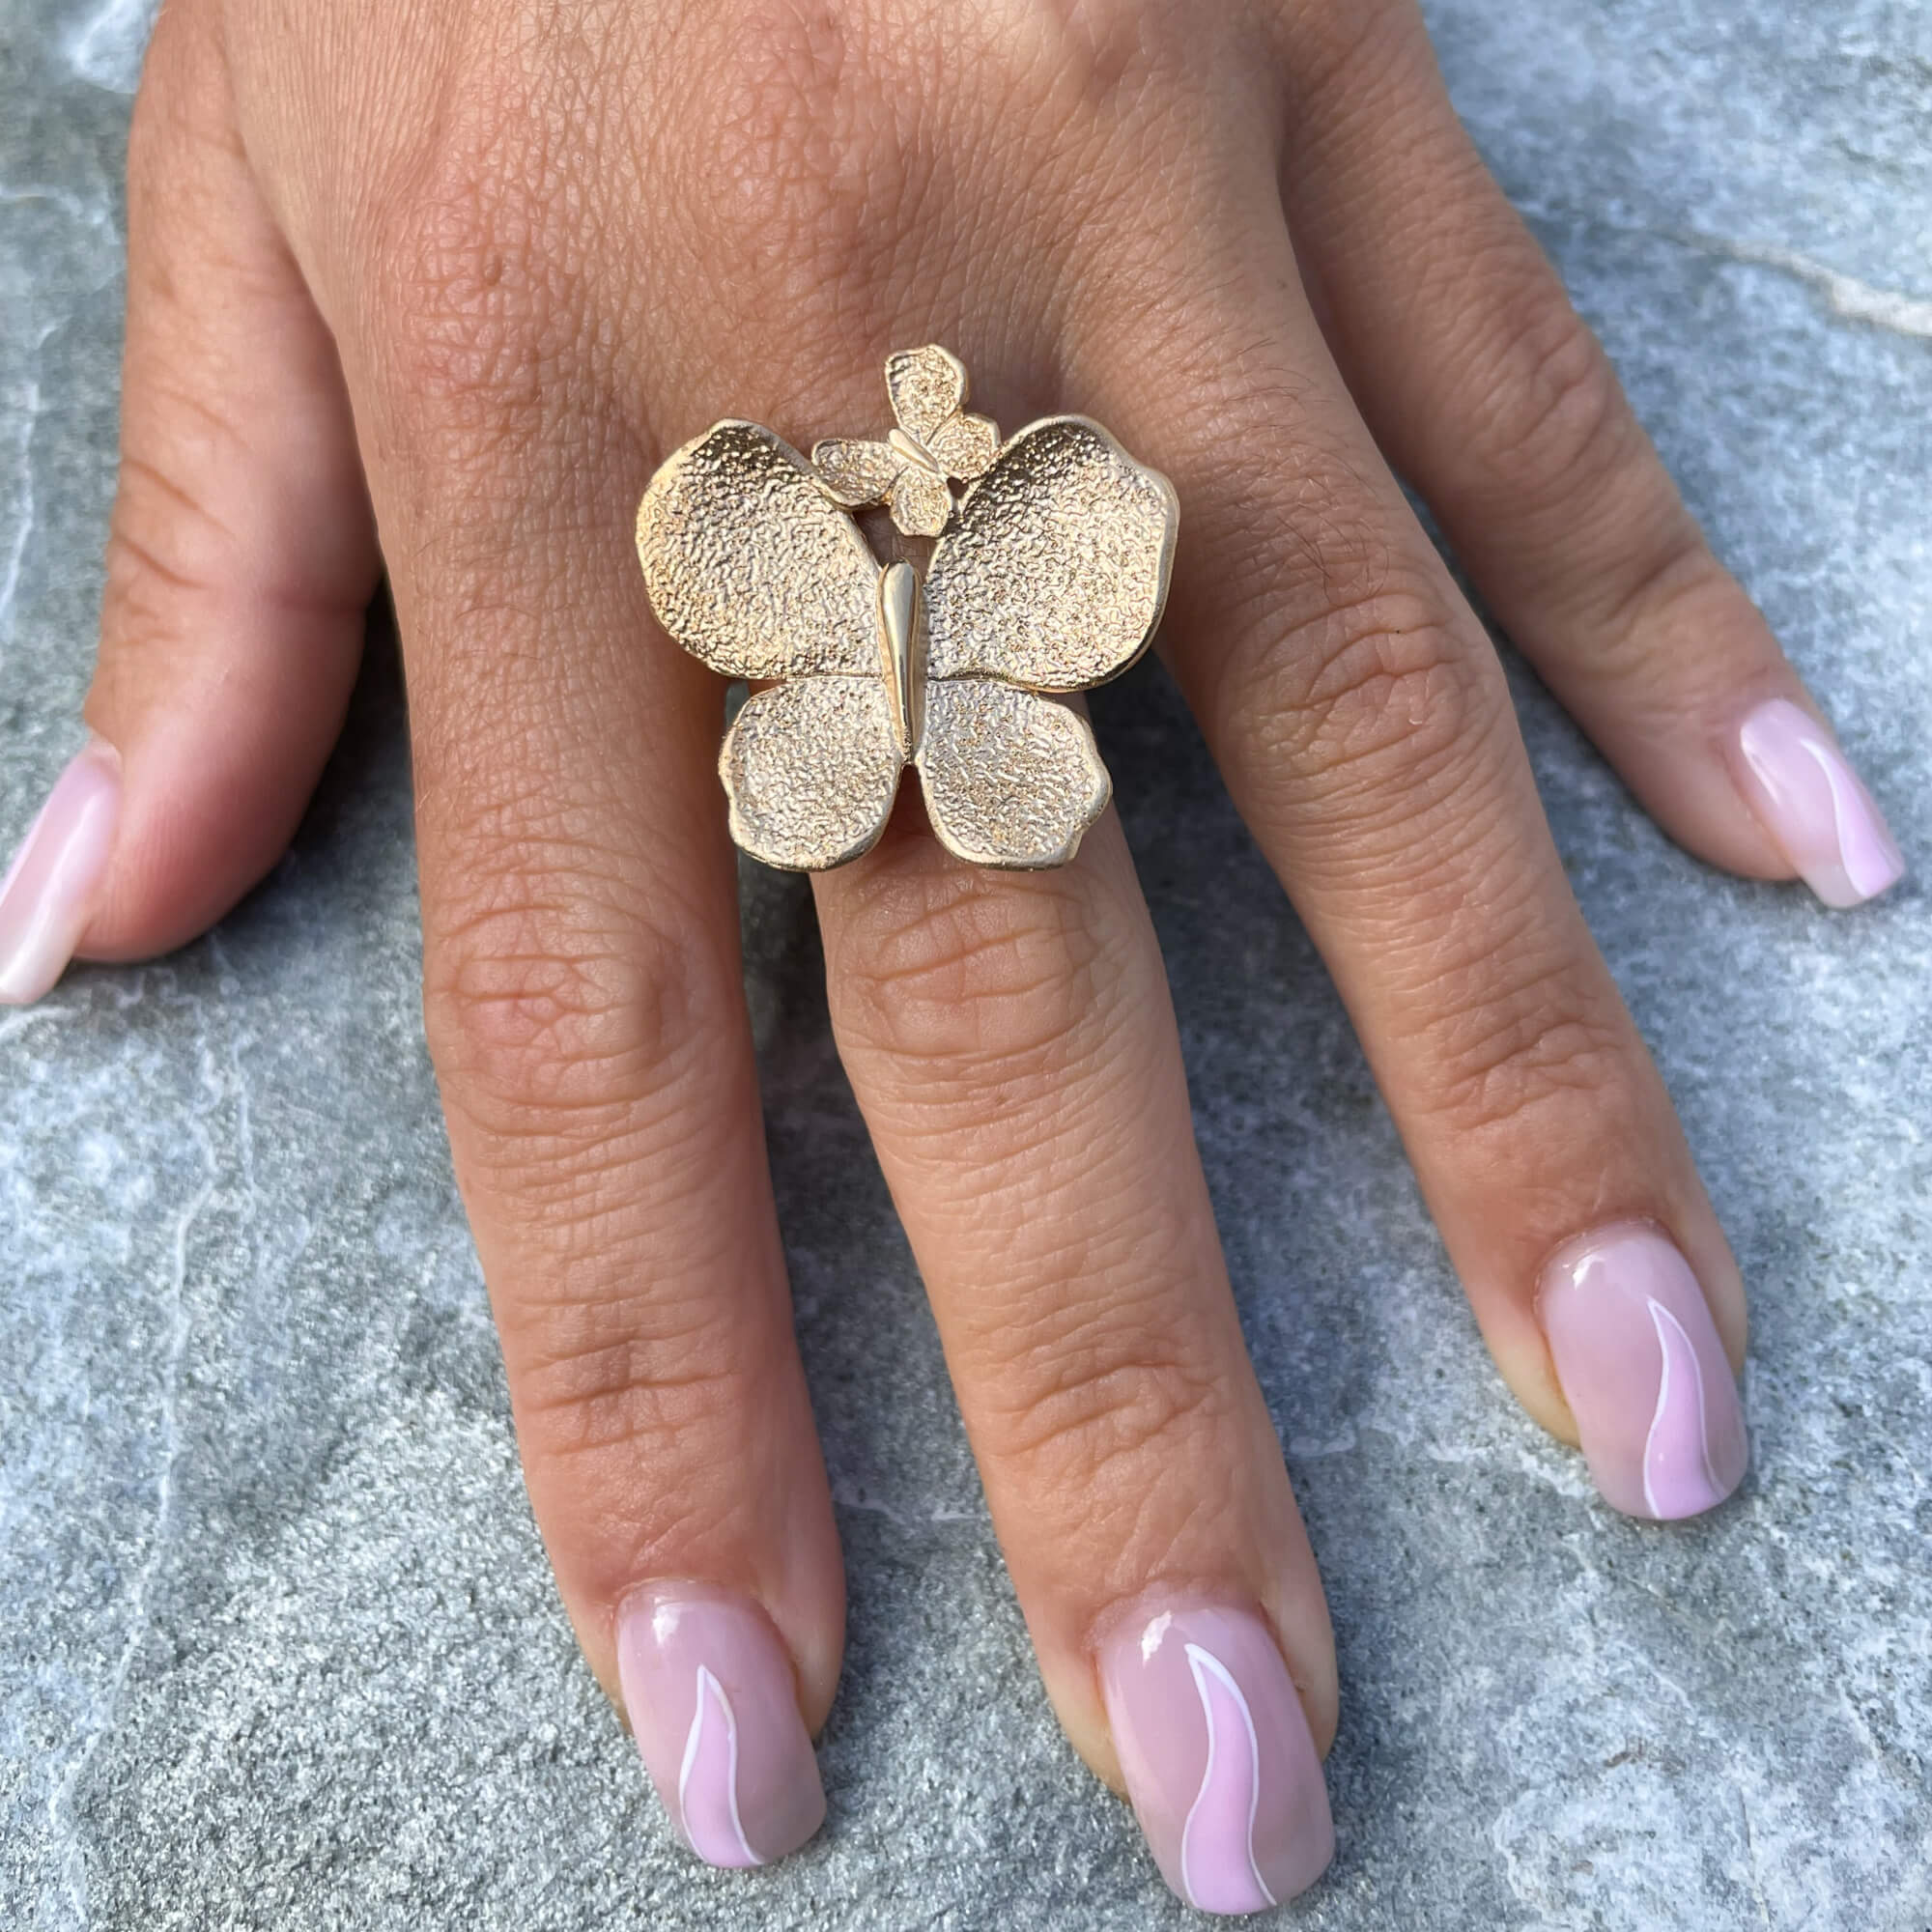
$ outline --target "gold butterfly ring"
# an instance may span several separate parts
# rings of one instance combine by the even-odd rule
[[[949,851],[976,865],[1032,869],[1066,863],[1110,799],[1111,784],[1085,719],[1048,695],[1089,689],[1126,669],[1148,646],[1165,603],[1178,523],[1178,497],[1165,476],[1131,460],[1105,430],[1082,416],[1044,417],[1001,442],[994,423],[967,412],[965,366],[937,345],[890,355],[885,376],[896,425],[884,440],[824,440],[808,460],[760,424],[726,419],[670,456],[653,476],[638,511],[637,541],[648,596],[661,625],[685,649],[723,675],[758,684],[730,725],[719,759],[735,840],[750,855],[783,869],[829,869],[868,851],[885,828],[905,766],[918,768],[932,829]],[[903,534],[937,538],[923,578],[904,560],[881,564],[851,513],[881,504]]]

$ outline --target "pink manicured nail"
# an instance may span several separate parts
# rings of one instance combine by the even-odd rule
[[[1746,717],[1739,729],[1735,766],[1739,783],[1758,818],[1794,868],[1826,905],[1840,908],[1856,905],[1886,891],[1902,876],[1905,863],[1874,802],[1826,730],[1796,704],[1778,698],[1760,705]]]
[[[1313,1884],[1333,1858],[1334,1836],[1322,1771],[1297,1693],[1270,1633],[1253,1612],[1199,1605],[1168,1607],[1138,1606],[1106,1641],[1098,1657],[1101,1687],[1112,1734],[1138,1820],[1164,1878],[1179,1896],[1201,1910],[1228,1915],[1256,1912],[1285,1901]]]
[[[86,925],[111,855],[121,801],[120,757],[111,746],[97,737],[67,765],[23,841],[0,888],[0,1004],[24,1005],[40,999],[58,982]]]
[[[740,1597],[692,1584],[647,1586],[625,1599],[617,1625],[619,1674],[624,1701],[646,1770],[682,1840],[710,1864],[736,1868],[768,1863],[796,1849],[814,1833],[825,1816],[825,1802],[812,1747],[798,1707],[793,1668],[781,1638],[763,1612]]]
[[[1675,1244],[1648,1226],[1628,1223],[1580,1237],[1558,1250],[1542,1270],[1537,1306],[1563,1391],[1577,1420],[1590,1473],[1606,1501],[1629,1515],[1658,1520],[1678,1520],[1707,1511],[1731,1493],[1746,1473],[1748,1447],[1735,1380],[1699,1285]]]

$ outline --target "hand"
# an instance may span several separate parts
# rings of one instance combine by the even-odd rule
[[[1053,407],[1091,412],[1177,482],[1184,517],[1165,648],[1243,811],[1338,977],[1498,1365],[1532,1414],[1583,1447],[1609,1500],[1652,1516],[1708,1507],[1741,1475],[1742,1290],[1658,1080],[1577,913],[1541,817],[1494,656],[1384,467],[1417,486],[1509,630],[1669,832],[1715,863],[1854,901],[1897,875],[1880,822],[1750,605],[1706,552],[1563,294],[1462,137],[1408,4],[867,6],[415,9],[175,0],[152,52],[130,152],[130,292],[124,443],[93,727],[0,904],[0,988],[34,998],[69,954],[128,958],[178,945],[222,914],[286,842],[341,719],[382,543],[405,638],[418,783],[428,1033],[508,1364],[529,1487],[567,1605],[599,1678],[622,1694],[674,1822],[708,1858],[777,1857],[811,1832],[822,1804],[809,1747],[837,1678],[841,1597],[833,1520],[788,1323],[736,962],[734,873],[715,775],[722,690],[652,628],[630,541],[635,504],[661,455],[721,414],[753,415],[797,440],[877,426],[882,354],[937,337],[966,357],[980,405],[1009,428]],[[1135,1801],[1164,1872],[1203,1903],[1236,1908],[1308,1884],[1328,1855],[1318,1764],[1336,1719],[1333,1662],[1318,1581],[1239,1334],[1207,1202],[1158,956],[1118,827],[1105,819],[1061,873],[967,871],[903,824],[865,862],[816,881],[838,1042],[920,1260],[1046,1685],[1077,1748]],[[1190,1835],[1211,1726],[1225,1753]]]

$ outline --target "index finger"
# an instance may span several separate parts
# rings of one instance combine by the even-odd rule
[[[500,1335],[526,1483],[562,1597],[593,1671],[625,1710],[673,1829],[707,1861],[737,1866],[781,1858],[817,1830],[825,1804],[809,1734],[825,1720],[839,1669],[844,1594],[830,1496],[791,1323],[739,963],[736,877],[714,770],[723,688],[654,631],[638,570],[630,521],[655,455],[645,434],[594,428],[643,414],[612,371],[584,358],[554,368],[540,398],[492,377],[453,388],[433,313],[530,240],[532,225],[512,210],[462,231],[436,208],[438,280],[413,292],[432,314],[404,319],[372,399],[373,493],[392,578],[410,688],[424,945],[424,1016],[462,1190]],[[517,313],[512,331],[540,329],[541,313]]]

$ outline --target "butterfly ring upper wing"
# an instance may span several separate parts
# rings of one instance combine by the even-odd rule
[[[764,680],[807,675],[877,673],[880,666],[876,598],[880,568],[853,520],[827,497],[805,460],[772,432],[749,421],[724,421],[672,454],[652,478],[637,513],[637,545],[649,598],[661,625],[684,648],[725,676]]]
[[[969,378],[960,360],[938,344],[916,350],[896,353],[886,361],[886,383],[895,417],[903,431],[921,442],[947,475],[968,480],[979,477],[991,464],[999,446],[997,430],[991,419],[965,410]]]
[[[935,546],[924,583],[928,672],[931,677],[991,676],[1041,692],[1082,690],[1112,677],[1137,659],[1154,632],[1166,598],[1178,521],[1176,493],[1163,475],[1133,461],[1104,429],[1083,417],[1064,416],[1034,422],[1009,440],[985,473],[966,491],[951,527]]]

